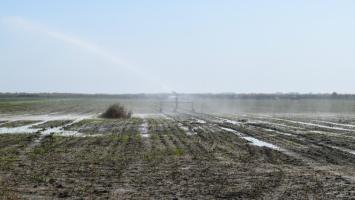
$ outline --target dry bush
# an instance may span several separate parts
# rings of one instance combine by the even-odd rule
[[[129,112],[123,105],[117,104],[112,104],[101,116],[101,117],[106,118],[113,118],[111,119],[120,118],[130,118],[132,114],[130,110]]]

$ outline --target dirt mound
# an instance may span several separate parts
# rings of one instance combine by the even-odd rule
[[[123,105],[119,104],[113,104],[102,114],[101,115],[102,118],[113,118],[111,119],[118,118],[130,118],[132,114],[132,112],[127,110]]]

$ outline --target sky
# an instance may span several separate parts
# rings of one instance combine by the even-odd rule
[[[61,92],[84,93],[155,93],[159,92],[210,93],[232,92],[239,93],[267,93],[280,92],[321,93],[333,92],[344,93],[355,93],[355,0],[301,0],[295,1],[229,0],[177,0],[173,1],[157,0],[146,1],[131,0],[127,1],[107,0],[102,1],[70,0],[53,1],[43,0],[0,0],[0,92]]]

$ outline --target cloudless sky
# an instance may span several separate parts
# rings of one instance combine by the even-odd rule
[[[167,92],[173,91],[182,92],[269,92],[324,92],[355,93],[355,1],[338,0],[258,1],[181,0],[171,1],[158,0],[144,1],[111,1],[63,0],[59,1],[37,0],[2,0],[0,4],[0,92],[61,92],[108,93]]]

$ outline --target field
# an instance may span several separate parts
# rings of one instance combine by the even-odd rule
[[[153,100],[104,99],[98,100],[68,99],[19,99],[4,99],[0,101],[0,196],[4,199],[138,199],[352,199],[355,195],[355,114],[352,114],[353,102],[347,101],[350,109],[344,108],[344,102],[331,102],[331,108],[325,108],[318,113],[313,112],[311,104],[330,105],[329,102],[317,103],[309,100],[301,107],[299,100],[294,107],[310,108],[301,112],[270,112],[270,101],[254,103],[242,103],[246,106],[232,107],[229,112],[214,112],[219,102],[200,101],[195,104],[196,112],[188,112],[182,109],[177,112],[159,112]],[[118,101],[122,103],[132,110],[135,115],[129,119],[106,119],[98,118],[98,113],[102,112],[110,104]],[[288,110],[287,102],[278,102],[279,106],[273,104],[273,108]],[[228,110],[225,102],[221,105],[223,111]],[[256,104],[260,111],[251,110]],[[236,102],[228,102],[234,106]]]

